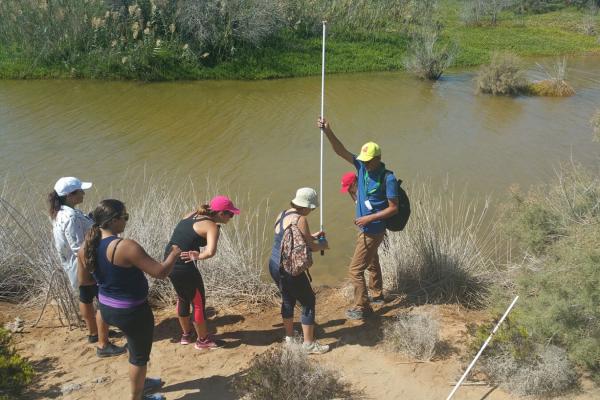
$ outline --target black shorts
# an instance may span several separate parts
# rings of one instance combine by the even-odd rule
[[[107,324],[118,328],[123,331],[126,337],[130,363],[137,366],[145,366],[149,360],[153,338],[154,318],[150,305],[146,302],[143,304],[135,307],[127,308],[114,308],[100,303],[99,308],[103,319]]]
[[[98,296],[98,288],[97,284],[92,284],[94,285],[79,286],[79,301],[84,304],[92,304],[95,297],[97,298]]]

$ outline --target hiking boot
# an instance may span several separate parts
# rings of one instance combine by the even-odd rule
[[[323,354],[329,351],[329,345],[323,345],[319,343],[316,340],[311,343],[303,343],[302,348],[307,354]]]
[[[126,346],[119,346],[112,344],[114,343],[109,342],[108,345],[103,348],[96,347],[96,353],[98,357],[103,358],[115,356],[122,354],[126,352]]]
[[[150,378],[146,377],[144,383],[144,393],[149,392],[156,390],[161,387],[165,383],[159,378]]]
[[[192,337],[193,333],[191,332],[189,333],[183,333],[180,340],[180,344],[183,345],[187,345],[192,343]]]
[[[198,339],[195,344],[195,349],[199,350],[212,349],[216,349],[223,346],[223,342],[221,341],[214,340],[211,336],[212,335],[208,335],[206,338],[202,339],[198,338]]]
[[[157,393],[153,393],[155,394],[147,394],[143,395],[142,400],[166,400],[166,398],[163,394]]]
[[[383,295],[375,297],[369,297],[369,300],[372,305],[376,305],[380,306],[385,304],[385,300]]]

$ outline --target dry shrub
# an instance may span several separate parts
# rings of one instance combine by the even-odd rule
[[[245,45],[257,46],[283,28],[285,23],[284,7],[281,3],[268,0],[236,0],[224,2],[215,0],[196,1],[192,0],[184,0],[179,2],[178,21],[184,33],[184,37],[191,40],[198,49],[216,52],[225,55],[234,53],[237,48]]]
[[[439,303],[455,302],[470,307],[480,306],[484,303],[490,284],[497,276],[492,260],[494,232],[493,224],[485,225],[489,205],[486,200],[482,205],[475,200],[468,200],[465,194],[455,197],[453,192],[434,194],[428,185],[424,185],[417,190],[409,190],[412,207],[411,218],[403,232],[389,232],[386,244],[380,247],[379,253],[386,290],[393,293],[406,294],[421,301]]]
[[[600,109],[598,109],[590,121],[593,130],[594,138],[595,141],[600,141]]]
[[[350,280],[345,280],[341,286],[339,290],[340,295],[346,300],[349,301],[353,301],[354,299],[354,286]]]
[[[282,399],[291,400],[318,399],[333,399],[337,398],[352,399],[357,399],[362,397],[360,393],[353,391],[350,386],[342,381],[337,372],[325,368],[310,360],[299,343],[293,343],[268,350],[254,359],[246,373],[234,383],[237,392],[246,400]]]
[[[552,69],[546,67],[540,64],[537,64],[540,69],[547,75],[547,79],[534,82],[529,85],[529,93],[538,96],[561,97],[567,97],[575,95],[575,90],[566,82],[567,68],[567,62],[565,57],[561,59],[557,60]]]
[[[477,75],[476,80],[477,91],[481,93],[487,93],[495,95],[516,95],[525,92],[528,86],[527,80],[519,58],[515,55],[510,53],[501,53],[495,52],[492,56],[490,64],[482,67]]]
[[[416,75],[419,79],[438,80],[446,69],[452,64],[456,51],[456,47],[440,44],[437,30],[430,27],[426,27],[414,34],[411,43],[408,55],[404,62],[404,65],[406,69]]]
[[[44,202],[46,193],[30,194],[31,183],[14,184],[6,180],[0,196],[0,298],[16,301],[27,299],[38,304],[40,295],[45,295],[52,279],[56,279],[54,297],[67,315],[75,301],[64,274],[53,274],[63,271],[52,243],[51,225]],[[82,206],[84,210],[92,210],[99,200],[112,197],[124,201],[131,216],[123,236],[139,242],[153,258],[162,260],[166,244],[176,224],[184,214],[195,208],[198,202],[208,201],[217,191],[217,187],[207,182],[199,194],[191,180],[185,185],[173,185],[167,177],[148,177],[139,172],[132,171],[125,174],[115,186],[122,189],[106,190],[107,195],[97,196],[96,188],[89,192]],[[266,233],[267,222],[266,207],[251,207],[233,197],[244,211],[223,228],[216,257],[201,265],[209,297],[219,304],[244,301],[254,303],[274,300],[277,288],[262,280],[265,247],[267,242]],[[150,279],[150,300],[157,305],[174,304],[176,297],[170,281]]]
[[[439,323],[431,315],[425,314],[399,314],[395,320],[387,323],[384,327],[384,346],[392,351],[404,353],[416,359],[420,360],[429,361],[435,356],[437,348],[439,344]]]
[[[520,360],[508,351],[502,352],[492,357],[483,357],[480,362],[480,367],[493,382],[497,382],[503,388],[515,394],[522,395],[531,395],[545,398],[563,393],[577,384],[577,375],[564,350],[553,345],[543,346],[538,344],[534,350],[534,355],[526,360]]]

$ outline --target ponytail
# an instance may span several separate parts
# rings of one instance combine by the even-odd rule
[[[204,205],[200,205],[195,211],[195,214],[198,215],[213,217],[217,214],[217,212],[210,209],[210,206],[207,204],[202,204]]]
[[[98,247],[100,243],[101,237],[101,233],[100,228],[95,222],[91,229],[87,232],[85,236],[84,247],[84,265],[89,273],[93,273],[97,269],[97,265],[98,261],[97,254]]]
[[[54,190],[48,194],[47,199],[49,215],[53,221],[56,218],[57,214],[61,207],[61,206],[65,204],[66,198],[65,196],[58,196],[57,192]]]
[[[91,214],[94,221],[92,228],[86,233],[84,244],[84,265],[88,272],[92,273],[98,268],[98,254],[97,250],[101,240],[101,228],[106,228],[113,219],[122,216],[125,209],[124,203],[118,200],[110,199],[101,201]]]

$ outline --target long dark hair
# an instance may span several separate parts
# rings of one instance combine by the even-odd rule
[[[113,219],[122,216],[125,209],[125,204],[119,200],[113,199],[107,199],[101,201],[92,213],[92,218],[94,222],[91,229],[87,233],[85,237],[84,248],[84,264],[87,270],[92,273],[96,270],[98,262],[97,261],[98,258],[97,249],[100,243],[101,237],[101,233],[100,228],[106,228]]]
[[[60,209],[62,205],[66,204],[66,196],[59,196],[55,190],[54,190],[48,194],[47,199],[49,214],[52,220],[56,219],[57,214]]]

